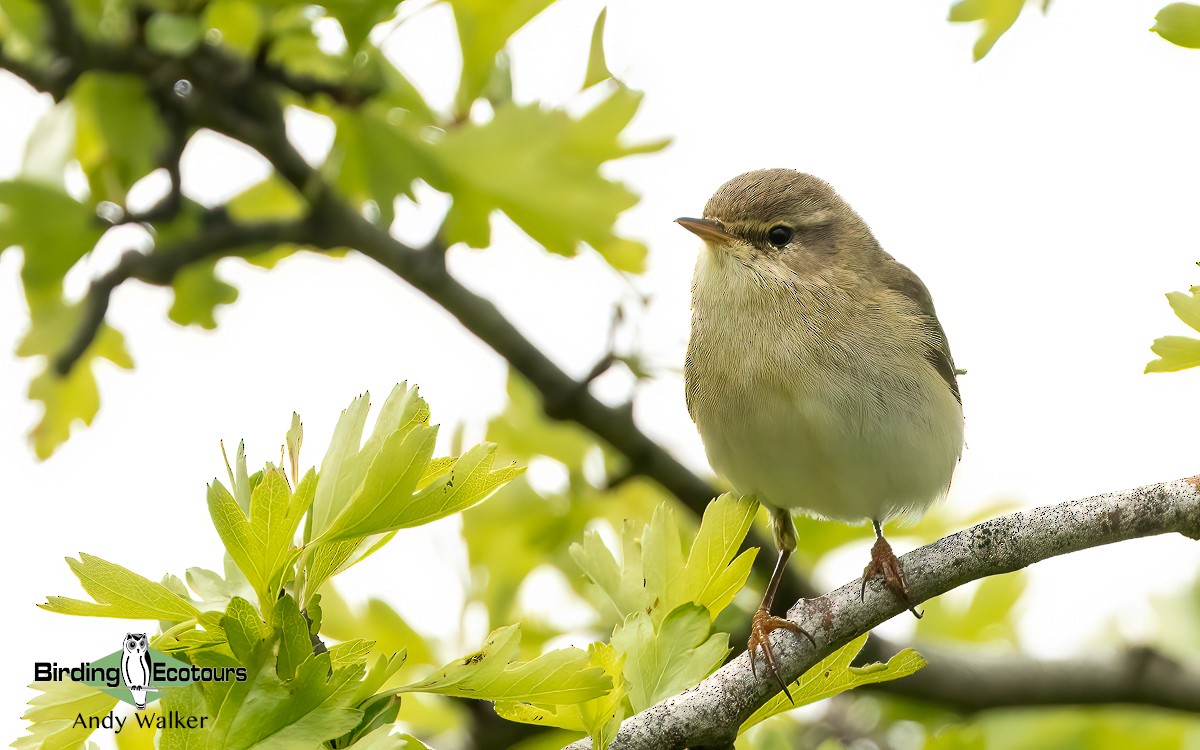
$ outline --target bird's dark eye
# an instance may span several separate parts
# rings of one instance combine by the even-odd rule
[[[773,245],[777,247],[782,247],[786,245],[792,237],[793,232],[790,228],[783,225],[776,225],[770,229],[767,235],[768,241]]]

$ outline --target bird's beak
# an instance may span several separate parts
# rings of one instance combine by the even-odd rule
[[[683,217],[675,220],[678,224],[707,242],[724,243],[731,242],[735,238],[726,231],[723,225],[716,221],[700,218],[691,218]]]

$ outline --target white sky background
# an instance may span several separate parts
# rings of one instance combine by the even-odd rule
[[[1194,146],[1200,115],[1200,53],[1177,48],[1147,32],[1161,1],[1055,2],[1048,17],[1031,10],[981,64],[970,62],[975,29],[946,24],[948,2],[656,3],[613,0],[606,42],[611,69],[647,95],[632,137],[674,136],[670,149],[611,168],[644,197],[621,226],[650,245],[650,272],[633,283],[654,298],[640,322],[641,347],[660,368],[679,369],[686,346],[690,275],[700,243],[670,221],[697,213],[720,183],[747,169],[782,165],[825,177],[865,217],[886,249],[918,272],[930,287],[960,367],[969,445],[948,501],[966,510],[1002,498],[1033,506],[1197,473],[1200,468],[1195,418],[1200,373],[1143,376],[1153,337],[1185,331],[1161,295],[1200,281],[1200,152]],[[37,463],[23,436],[39,413],[23,394],[38,365],[10,354],[28,322],[18,284],[19,252],[0,258],[0,420],[6,620],[25,645],[2,652],[4,737],[16,737],[32,659],[86,660],[114,650],[128,623],[85,622],[36,610],[46,594],[80,595],[62,556],[88,551],[154,578],[195,565],[220,568],[220,549],[204,505],[204,484],[224,472],[216,441],[246,438],[252,465],[275,459],[292,409],[305,421],[305,465],[318,462],[340,409],[364,389],[379,402],[396,380],[417,382],[444,426],[466,421],[470,439],[503,403],[503,363],[437,307],[365,259],[296,257],[268,273],[226,260],[220,270],[242,290],[237,305],[221,309],[216,333],[179,328],[165,318],[169,292],[130,284],[115,296],[109,320],[125,333],[138,369],[100,368],[102,412],[45,463]],[[1082,553],[1036,566],[1020,629],[1028,650],[1048,657],[1079,651],[1113,621],[1133,641],[1154,631],[1152,594],[1173,591],[1200,566],[1200,545],[1173,535]],[[452,250],[451,268],[465,283],[485,294],[570,372],[582,375],[603,352],[613,299],[632,297],[631,287],[589,255],[571,261],[548,256],[501,219],[492,250]],[[340,579],[352,598],[382,595],[425,631],[454,632],[465,568],[454,519],[400,535],[390,548]],[[514,38],[516,94],[521,101],[572,102],[584,70],[596,0],[561,0]],[[459,75],[449,11],[437,5],[417,15],[388,42],[395,58],[436,104],[449,103]],[[697,470],[707,470],[701,445],[684,407],[681,376],[674,372],[640,392],[638,422]],[[188,151],[183,177],[190,195],[216,201],[262,178],[262,169],[214,138]],[[27,132],[48,103],[6,74],[0,77],[0,177],[16,174]],[[861,573],[866,544],[817,570],[822,586],[837,585]],[[402,209],[400,236],[419,238],[433,220]],[[618,400],[630,382],[616,373],[599,383],[601,394]],[[299,128],[309,148],[320,151],[320,128]],[[912,628],[906,617],[883,627],[900,638]],[[116,247],[92,261],[88,275],[110,263]]]

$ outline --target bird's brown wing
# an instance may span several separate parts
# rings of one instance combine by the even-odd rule
[[[957,381],[955,368],[945,332],[936,315],[932,299],[928,289],[916,274],[907,267],[893,259],[889,258],[881,267],[880,279],[885,286],[911,300],[925,317],[930,328],[936,335],[936,340],[931,341],[925,352],[926,358],[942,377],[953,394],[961,405],[962,401]]]

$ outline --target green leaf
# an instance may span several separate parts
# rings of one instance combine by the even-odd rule
[[[863,685],[888,681],[911,675],[926,665],[926,660],[913,649],[905,649],[895,655],[885,664],[877,663],[858,668],[850,665],[867,640],[869,634],[864,634],[821,661],[788,687],[794,700],[794,704],[781,692],[753,713],[740,727],[739,734],[758,723],[774,715],[827,698]]]
[[[424,692],[495,701],[521,701],[547,705],[579,703],[606,695],[614,686],[601,667],[590,666],[588,653],[575,648],[566,648],[547,652],[529,662],[514,661],[519,653],[520,633],[518,626],[510,625],[493,631],[479,651],[446,665],[423,680],[395,689],[393,693]]]
[[[123,335],[103,323],[92,342],[66,377],[59,376],[48,361],[42,372],[30,382],[29,397],[43,402],[45,409],[41,419],[29,435],[39,459],[48,457],[54,449],[68,438],[73,424],[78,419],[89,425],[99,409],[99,395],[93,371],[94,363],[105,358],[120,367],[130,368],[133,364],[125,348]],[[52,360],[62,352],[75,335],[84,311],[83,303],[64,304],[57,290],[33,290],[27,285],[26,294],[30,309],[31,326],[15,351],[21,357],[42,356]]]
[[[228,201],[227,206],[230,218],[247,223],[259,221],[296,219],[302,217],[306,210],[305,202],[292,186],[274,174],[266,179],[250,187]]]
[[[277,658],[277,675],[285,681],[294,678],[298,666],[306,659],[313,655],[313,646],[309,633],[308,625],[295,600],[289,595],[283,595],[274,605],[273,622],[280,635]]]
[[[422,489],[415,490],[432,456],[437,429],[421,424],[407,434],[397,432],[384,443],[366,475],[360,489],[321,537],[321,541],[331,542],[362,537],[425,524],[470,507],[482,501],[497,488],[521,473],[523,469],[514,466],[493,470],[495,447],[492,443],[475,446],[457,460],[451,470]]]
[[[504,411],[489,422],[487,430],[488,438],[502,446],[504,456],[524,462],[538,456],[547,456],[574,470],[582,466],[585,456],[595,445],[594,436],[574,423],[550,420],[541,408],[541,397],[525,378],[510,368],[506,386],[508,404]]]
[[[981,22],[982,29],[973,51],[974,59],[978,61],[988,54],[998,39],[1011,28],[1019,16],[1025,4],[1025,0],[959,0],[950,10],[949,21],[955,23]]]
[[[608,79],[613,77],[607,66],[603,43],[604,33],[607,11],[607,6],[600,11],[595,24],[592,36],[587,68],[583,87],[587,88]]]
[[[234,597],[229,603],[224,616],[220,620],[221,627],[225,633],[231,652],[242,664],[249,664],[255,652],[270,634],[267,627],[252,604],[240,597]]]
[[[77,134],[76,155],[89,183],[94,201],[105,200],[123,204],[128,190],[138,180],[156,168],[159,155],[166,141],[166,132],[156,108],[146,94],[146,82],[135,76],[88,72],[83,74],[72,88],[69,98],[75,105]]]
[[[398,0],[325,0],[323,4],[329,14],[340,23],[350,51],[357,52],[367,39],[371,30],[377,25],[395,18]]]
[[[203,690],[200,684],[193,684],[186,687],[170,689],[160,704],[163,713],[167,715],[190,716],[206,716],[208,712]],[[208,750],[209,727],[182,728],[172,723],[160,732],[158,746],[158,750]]]
[[[94,730],[85,726],[88,719],[105,717],[112,711],[118,702],[116,698],[82,683],[65,681],[61,682],[36,682],[28,686],[39,693],[28,701],[29,707],[21,718],[31,723],[27,728],[30,734],[17,739],[11,746],[20,750],[47,750],[81,747]],[[84,717],[84,725],[79,725],[75,720],[80,716]]]
[[[299,523],[312,500],[317,482],[315,471],[310,470],[293,494],[281,469],[273,467],[262,474],[262,479],[251,491],[248,518],[231,494],[216,479],[208,487],[208,507],[214,524],[228,552],[254,588],[265,611],[273,605],[284,579],[299,551],[292,544]]]
[[[453,10],[461,44],[463,61],[461,82],[456,100],[457,114],[463,116],[469,112],[471,104],[483,90],[489,79],[498,53],[504,48],[510,36],[548,6],[554,0],[510,0],[504,3],[491,0],[446,0]]]
[[[560,110],[512,104],[498,107],[489,123],[468,123],[449,132],[433,150],[440,168],[426,177],[429,184],[454,198],[444,226],[446,240],[483,248],[490,243],[490,214],[499,209],[545,249],[566,256],[574,256],[582,242],[592,246],[616,269],[638,274],[644,269],[645,246],[614,234],[613,227],[620,213],[636,204],[636,197],[627,187],[604,178],[599,169],[603,163],[626,155],[662,148],[663,142],[629,147],[619,137],[640,104],[641,94],[619,87],[592,110],[576,120]]]
[[[378,207],[382,227],[390,226],[394,217],[394,200],[398,195],[411,196],[412,182],[435,168],[428,146],[414,131],[421,124],[405,110],[377,102],[369,102],[361,107],[335,110],[332,116],[337,128],[333,147],[324,168],[325,173],[333,175],[334,185],[358,207],[370,200]]]
[[[255,4],[246,0],[215,0],[205,6],[202,18],[204,28],[216,31],[219,35],[221,45],[245,58],[251,58],[256,54],[263,31],[263,22],[261,12]]]
[[[215,261],[187,265],[172,278],[172,288],[174,292],[174,301],[168,313],[170,319],[180,325],[196,325],[206,329],[216,328],[214,313],[216,306],[232,304],[238,297],[237,289],[215,276]]]
[[[192,52],[200,43],[203,37],[203,28],[198,18],[191,15],[159,12],[152,15],[147,22],[145,29],[147,48],[173,56],[182,57]]]
[[[576,704],[553,706],[541,706],[525,703],[502,701],[496,703],[495,708],[498,715],[511,721],[554,727],[587,733],[591,739],[596,750],[605,750],[616,734],[621,722],[628,714],[629,706],[626,700],[629,684],[622,674],[625,656],[610,644],[592,643],[588,650],[588,665],[603,669],[605,674],[612,680],[614,687],[608,694]]]
[[[1156,339],[1150,348],[1159,358],[1146,364],[1145,372],[1171,372],[1200,366],[1200,341],[1194,338],[1179,336],[1167,336]],[[1179,319],[1195,330],[1200,331],[1200,287],[1192,286],[1188,293],[1172,292],[1166,295],[1169,303]]]
[[[244,664],[248,672],[248,681],[231,683],[211,726],[209,746],[232,750],[245,750],[249,748],[280,748],[286,750],[309,748],[344,734],[354,728],[362,717],[361,711],[348,705],[353,693],[353,684],[363,675],[362,667],[348,667],[332,671],[328,654],[312,656],[298,666],[294,679],[283,681],[274,669],[270,642],[264,642],[255,647]]]
[[[657,627],[648,613],[640,612],[630,615],[614,632],[610,643],[626,657],[624,673],[629,683],[629,697],[633,712],[638,712],[699,682],[722,664],[729,651],[727,634],[712,632],[710,613],[702,607],[687,602],[669,612]]]
[[[726,494],[713,501],[706,509],[697,535],[685,560],[680,534],[673,510],[665,502],[656,508],[650,524],[643,529],[628,521],[622,532],[623,559],[620,566],[595,532],[586,533],[582,544],[571,545],[571,556],[602,594],[613,615],[621,620],[634,613],[648,614],[656,628],[666,615],[685,603],[691,602],[703,608],[715,619],[745,584],[757,550],[736,554],[749,529],[759,504],[752,499]]]
[[[987,577],[980,582],[966,606],[955,606],[943,597],[928,601],[926,609],[931,615],[926,622],[924,618],[917,623],[917,638],[923,641],[956,641],[972,643],[1006,642],[1016,647],[1018,638],[1014,620],[1010,616],[1016,608],[1025,589],[1026,579],[1019,573]]]
[[[1190,48],[1200,48],[1200,6],[1188,3],[1172,3],[1162,8],[1155,17],[1155,23],[1150,30],[1155,32],[1168,41],[1179,46]]]
[[[196,607],[161,584],[145,578],[127,569],[94,556],[81,553],[79,561],[67,557],[67,562],[87,593],[94,599],[95,603],[61,597],[49,597],[46,604],[39,605],[44,609],[65,614],[151,620],[184,621],[197,617],[200,613]]]
[[[69,196],[59,188],[35,182],[17,181],[0,182],[0,252],[10,246],[20,246],[25,256],[21,274],[27,295],[34,289],[57,292],[67,271],[92,249],[104,231],[93,211]],[[52,216],[55,221],[45,221]]]

